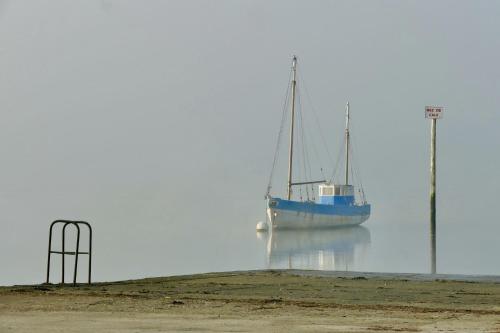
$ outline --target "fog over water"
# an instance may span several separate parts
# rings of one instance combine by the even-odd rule
[[[424,118],[424,105],[444,105],[445,117],[438,121],[437,192],[437,264],[439,273],[500,274],[500,224],[498,213],[500,122],[500,1],[166,1],[60,0],[0,1],[0,285],[43,282],[45,275],[49,223],[58,218],[88,220],[94,227],[93,279],[102,281],[210,271],[273,268],[294,268],[426,273],[429,269],[428,211],[430,122]],[[282,105],[293,53],[299,57],[299,66],[333,156],[337,155],[342,138],[344,103],[351,102],[356,143],[356,156],[373,216],[361,227],[347,230],[290,232],[256,235],[255,224],[265,218],[265,193],[280,123]],[[52,279],[59,280],[59,259],[54,259]],[[283,195],[285,188],[276,186],[274,192]],[[275,178],[286,177],[282,166]],[[82,280],[86,258],[81,259]]]

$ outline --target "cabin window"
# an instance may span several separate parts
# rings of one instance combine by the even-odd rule
[[[322,187],[321,190],[321,195],[325,196],[329,196],[333,195],[333,188],[331,187]]]
[[[335,187],[335,195],[340,195],[340,187]]]

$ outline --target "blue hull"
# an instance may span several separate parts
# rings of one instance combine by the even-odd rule
[[[269,202],[269,206],[271,206],[271,202],[275,202],[276,204],[272,206],[281,210],[300,212],[311,214],[333,215],[346,216],[366,215],[370,215],[371,207],[369,204],[361,205],[334,205],[320,204],[313,202],[303,202],[288,200],[277,198],[271,198]]]
[[[371,206],[369,204],[359,205],[327,204],[320,204],[313,202],[302,202],[269,197],[268,200],[268,215],[272,228],[309,228],[359,225],[368,219],[370,215]]]

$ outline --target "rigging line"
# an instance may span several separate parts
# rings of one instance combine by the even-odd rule
[[[332,175],[330,180],[333,182],[337,175],[338,170],[340,166],[340,163],[343,157],[345,149],[345,137],[344,137],[340,147],[339,151],[333,171]]]
[[[313,115],[324,147],[328,156],[329,162],[327,161],[326,165],[333,164],[333,160],[329,150],[324,135],[323,137],[323,132],[320,127],[318,118],[313,106],[312,103],[311,97],[310,97],[304,82],[303,84],[306,91],[306,97],[309,101],[310,106],[313,111]],[[309,132],[305,131],[305,136],[312,146],[314,154],[317,160],[320,164],[320,172],[323,178],[323,179],[327,179],[326,178],[323,168],[321,166],[325,164],[322,158],[323,154],[319,154],[316,144],[315,140],[311,137]],[[301,76],[302,81],[305,79]],[[302,75],[300,71],[298,75]],[[312,191],[314,192],[314,188]],[[309,169],[312,170],[312,168]]]
[[[294,172],[295,178],[293,179],[301,179],[302,177],[302,173],[300,159],[300,150],[296,149],[299,147],[299,134],[298,130],[299,126],[299,120],[297,116],[298,112],[298,108],[296,100],[295,101],[295,115],[293,145],[294,151],[292,164],[295,160],[295,163],[293,164],[294,168]],[[298,185],[299,200],[302,201],[302,188]]]
[[[360,194],[362,202],[366,204],[366,196],[364,190],[363,184],[360,171],[358,166],[356,154],[355,155],[354,151],[357,151],[357,142],[355,138],[356,137],[351,134],[351,148],[350,146],[352,162],[351,165],[351,172],[353,175],[354,180],[358,182],[360,190]],[[353,129],[356,126],[352,126]]]
[[[324,164],[320,154],[319,153],[317,148],[314,142],[314,141],[309,135],[307,131],[305,135],[310,142],[311,142],[311,146],[312,146],[315,157],[321,165]],[[323,168],[320,166],[320,171],[324,178]]]
[[[305,129],[305,123],[302,110],[302,103],[300,105],[301,109],[300,118],[302,129],[303,141],[303,149],[304,159],[306,163],[305,166],[306,172],[306,178],[312,181],[312,171],[308,148],[306,148],[308,141],[307,131]],[[314,201],[315,199],[314,184],[310,184],[311,197],[309,197],[309,188],[307,184],[305,185],[306,189],[308,202],[310,198]],[[299,97],[298,101],[301,103],[301,96],[299,93],[298,97]],[[322,174],[324,179],[323,169],[320,168]]]
[[[365,199],[364,190],[361,182],[357,179],[356,179],[359,184],[359,193],[363,202],[364,201],[367,199]],[[357,169],[353,167],[352,171],[353,173],[353,178],[358,177],[358,175],[356,170]]]
[[[325,164],[322,157],[322,154],[319,154],[317,147],[315,142],[308,131],[304,131],[306,140],[309,142],[313,149],[313,152],[317,161],[321,164],[319,170],[323,179],[326,179],[326,177],[322,167],[321,166]],[[309,167],[310,172],[312,172],[312,170],[308,153],[307,149],[306,151]],[[311,173],[308,175],[310,176],[312,180]],[[313,192],[314,194],[314,189]]]
[[[360,168],[358,165],[357,160],[357,158],[353,152],[352,155],[352,161],[351,165],[353,166],[356,178],[356,179],[359,183],[359,187],[360,187],[363,193],[363,197],[364,195],[364,189],[361,175]],[[352,136],[352,146],[351,151],[354,151],[354,150],[357,151],[357,145],[355,140]]]
[[[302,170],[302,163],[301,163],[303,159],[301,153],[301,143],[300,145],[301,137],[301,132],[300,116],[299,118],[300,112],[300,103],[298,102],[297,87],[296,89],[296,106],[295,110],[296,114],[296,128],[294,140],[294,147],[296,147],[296,153],[295,155],[297,163],[297,168],[296,168],[298,176],[297,179],[301,180],[303,179]],[[298,184],[298,187],[300,195],[300,201],[303,201],[302,190],[302,186]]]
[[[305,136],[310,143],[311,141],[311,146],[312,146],[315,157],[320,164],[321,166],[323,163],[323,161],[320,154],[318,152],[315,142],[311,137],[309,134],[310,133],[306,131],[305,134]],[[323,177],[326,179],[323,170],[324,169],[320,167],[320,171]],[[300,96],[299,92],[298,94],[297,92],[298,96]]]
[[[302,160],[304,171],[304,176],[307,181],[308,174],[306,162],[307,162],[307,158],[305,146],[305,138],[304,131],[303,118],[302,107],[300,95],[299,93],[297,96],[298,111],[299,119],[299,137],[301,142],[302,156]],[[307,185],[305,187],[307,199],[309,202],[309,191]],[[311,179],[310,177],[309,180]]]
[[[319,162],[320,166],[319,170],[323,179],[327,179],[324,170],[322,166],[327,165],[331,165],[333,164],[333,160],[326,144],[321,127],[319,127],[319,125],[318,118],[314,112],[313,111],[313,115],[315,116],[316,125],[318,128],[318,132],[319,132],[322,139],[323,146],[324,146],[328,156],[327,160],[330,160],[330,162],[325,163],[322,156],[325,154],[320,154],[316,144],[316,142],[310,134],[310,133],[306,131],[305,134],[306,139],[307,137],[308,142],[310,142],[313,149],[314,156],[318,162]],[[314,194],[314,189],[312,189],[312,190]],[[312,104],[311,102],[311,106],[312,108]],[[309,169],[312,170],[312,168]]]
[[[312,170],[310,158],[308,149],[303,149],[304,151],[305,161],[307,164],[307,168],[306,178],[307,176],[309,180],[312,180]],[[305,126],[303,125],[302,124],[303,132],[303,140],[304,148],[305,148],[308,142],[308,138],[306,134],[304,134],[308,132],[304,130]],[[310,184],[312,198],[313,200],[315,199],[314,190],[314,185]],[[323,179],[325,179],[323,172],[323,170],[320,166],[320,170],[323,176]],[[301,121],[304,125],[304,122],[302,114],[302,112],[300,116],[301,117]],[[306,183],[306,192],[309,189]]]
[[[352,163],[354,167],[356,172],[356,176],[358,179],[360,186],[364,193],[364,191],[362,181],[360,168],[357,160],[357,156],[353,153],[352,154],[352,159],[353,163]],[[356,136],[351,133],[351,151],[358,151],[358,147],[357,143]],[[355,123],[351,123],[352,133],[357,133],[356,129],[356,125]]]
[[[319,119],[317,115],[316,111],[312,102],[312,99],[307,89],[306,82],[303,75],[299,67],[298,72],[298,73],[300,77],[305,90],[306,96],[311,106],[311,110],[313,111],[314,118],[317,126],[326,151],[331,163],[333,164],[333,160],[332,156],[329,151],[327,142],[323,134],[323,132],[320,125]]]
[[[356,169],[353,165],[353,163],[351,163],[351,174],[353,181],[353,186],[355,186],[357,182],[360,185],[356,186],[359,187],[360,191],[359,190],[362,201],[364,201],[362,197],[364,197],[365,196],[361,194],[362,188],[362,186],[359,180],[358,181],[358,176],[356,170]]]
[[[305,149],[305,157],[307,165],[308,171],[308,175],[307,175],[310,180],[312,180],[312,171],[310,159],[308,149]],[[311,185],[311,191],[313,199],[314,201],[314,187],[312,183]],[[307,136],[304,135],[305,142],[304,145],[308,144],[307,143]],[[323,179],[325,179],[324,175],[323,174],[323,170],[320,166],[320,170],[323,176]]]
[[[296,108],[295,110],[297,115],[296,120],[296,127],[297,131],[295,132],[296,134],[294,137],[294,147],[298,148],[302,145],[300,144],[301,136],[301,132],[300,134],[301,127],[299,113],[300,115],[300,103],[299,105],[298,100],[297,98]],[[303,173],[301,161],[303,160],[300,149],[297,149],[295,156],[295,160],[297,161],[297,169],[296,167],[298,177],[296,178],[302,180],[303,178],[302,171]],[[299,195],[300,201],[303,201],[303,192],[302,187],[300,184],[298,187],[299,191]]]
[[[321,166],[325,165],[322,156],[324,154],[320,154],[317,148],[316,143],[316,142],[311,135],[310,132],[306,131],[305,136],[312,147],[316,159],[320,165],[320,171],[324,179],[325,177],[323,172],[323,168]],[[323,144],[325,147],[326,152],[327,150],[327,155],[330,157],[328,149],[323,136]],[[319,127],[318,131],[322,136],[322,132],[320,127],[318,126],[317,117],[316,118],[316,125]],[[330,164],[327,161],[326,165]],[[311,102],[311,106],[312,108],[312,104]],[[314,112],[313,115],[315,115]]]
[[[349,167],[351,174],[351,181],[353,186],[355,186],[357,181],[358,181],[356,177],[355,177],[353,164],[354,164],[352,159],[351,157],[351,162],[349,166]],[[350,154],[352,154],[352,149],[350,149]]]
[[[266,193],[265,197],[267,198],[269,196],[272,185],[272,181],[276,165],[278,159],[280,143],[281,141],[284,124],[286,120],[288,101],[291,88],[291,80],[293,69],[290,69],[287,87],[283,104],[282,113],[282,117],[275,151],[274,157],[268,184]]]
[[[309,179],[313,180],[312,173],[311,160],[309,156],[309,150],[307,149],[306,148],[305,153],[306,160],[308,171],[308,175]],[[311,196],[312,200],[314,201],[315,199],[314,184],[310,184]],[[308,131],[305,131],[304,139],[305,141],[304,145],[306,145],[309,139],[307,135]],[[325,179],[325,177],[323,173],[323,168],[320,167],[321,174],[323,175],[323,179]],[[306,185],[306,189],[309,193],[309,188],[307,184]],[[314,142],[311,143],[314,145]]]

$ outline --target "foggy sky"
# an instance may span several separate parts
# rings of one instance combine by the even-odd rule
[[[103,276],[115,277],[105,261],[112,257],[116,264],[129,265],[125,259],[119,259],[118,251],[147,245],[148,251],[179,252],[177,272],[196,261],[196,241],[222,231],[231,239],[231,233],[241,229],[252,232],[256,221],[264,219],[264,195],[271,166],[292,54],[296,54],[334,155],[342,136],[344,104],[350,100],[356,132],[357,154],[367,195],[373,211],[370,221],[389,228],[412,223],[426,223],[428,215],[429,153],[430,122],[423,117],[425,105],[444,105],[444,118],[438,121],[438,216],[440,223],[499,229],[496,211],[500,164],[499,146],[500,98],[500,2],[493,1],[116,1],[109,0],[49,1],[5,1],[0,1],[0,225],[0,256],[2,275],[0,283],[41,281],[45,264],[48,224],[56,218],[85,219],[97,226]],[[162,273],[161,269],[152,272],[150,260],[159,261],[162,257],[131,253],[136,275]],[[163,236],[180,241],[156,244]],[[16,257],[22,265],[11,258],[15,248],[21,248]],[[210,270],[210,263],[199,263],[202,270]],[[229,260],[238,261],[237,255],[227,254]],[[178,244],[187,244],[180,252]]]

